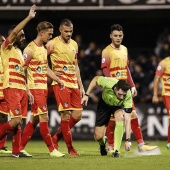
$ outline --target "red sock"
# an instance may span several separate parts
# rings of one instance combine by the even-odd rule
[[[132,119],[131,122],[131,128],[137,142],[139,144],[145,141],[143,141],[143,136],[141,130],[141,129],[138,122],[138,118],[134,118],[136,119]]]
[[[65,120],[61,120],[61,124],[60,127],[61,125],[61,130],[66,144],[68,149],[73,147],[72,144],[72,135],[69,125],[69,121]]]
[[[48,128],[48,122],[40,122],[40,131],[41,135],[47,146],[50,152],[51,152],[55,149],[51,138],[51,135]]]
[[[23,131],[21,141],[20,150],[24,150],[25,147],[28,142],[32,136],[34,132],[35,128],[31,122],[29,121],[25,127]]]
[[[168,143],[170,143],[170,123],[168,126]]]
[[[0,142],[0,148],[3,148],[5,145],[7,137],[7,134]],[[0,124],[0,130],[2,128],[3,124]]]
[[[2,140],[9,132],[13,130],[13,129],[9,124],[9,122],[7,122],[4,124],[3,125],[0,129],[0,140]]]
[[[110,119],[110,120],[107,127],[106,131],[106,135],[108,140],[108,145],[114,147],[114,136],[115,122],[113,119]]]
[[[54,141],[56,141],[58,144],[58,142],[63,136],[61,129],[61,127],[55,134],[53,137]],[[78,121],[79,123],[80,119],[77,120],[75,119],[71,116],[70,117],[69,124],[70,130]]]
[[[19,150],[21,138],[21,129],[14,129],[13,132],[12,148],[12,153],[14,154],[18,154],[20,150]]]

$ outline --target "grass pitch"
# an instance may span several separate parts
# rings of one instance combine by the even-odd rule
[[[59,144],[59,150],[67,155],[62,158],[54,158],[49,156],[49,153],[47,148],[43,141],[30,141],[25,149],[31,154],[33,155],[33,158],[12,158],[10,154],[0,154],[0,170],[59,170],[109,170],[113,169],[118,170],[147,170],[151,169],[156,170],[170,170],[170,150],[166,150],[166,141],[145,141],[152,145],[156,145],[159,147],[153,151],[144,153],[138,153],[137,148],[136,142],[132,142],[132,146],[131,151],[127,152],[123,148],[124,142],[122,144],[120,152],[120,158],[114,158],[110,155],[104,156],[100,156],[98,143],[94,141],[74,141],[74,145],[77,150],[82,156],[77,157],[71,157],[68,155],[66,147],[64,142],[62,140]],[[6,144],[10,150],[11,148],[11,143],[10,141]]]

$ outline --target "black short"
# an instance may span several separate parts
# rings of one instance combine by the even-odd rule
[[[111,116],[111,114],[112,114],[116,113],[114,112],[120,109],[123,109],[122,106],[110,106],[105,103],[102,98],[99,100],[99,102],[97,107],[96,120],[95,126],[101,126],[105,125],[107,126]]]

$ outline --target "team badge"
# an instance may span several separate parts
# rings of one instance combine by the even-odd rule
[[[68,103],[66,101],[64,104],[64,107],[68,107]]]
[[[75,50],[72,50],[72,52],[75,56],[76,53]]]
[[[47,110],[47,106],[43,106],[43,110]]]
[[[19,114],[19,110],[17,109],[15,109],[15,113],[18,114]]]
[[[102,58],[102,63],[105,63],[105,58]]]

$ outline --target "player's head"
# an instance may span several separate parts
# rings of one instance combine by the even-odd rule
[[[130,86],[128,82],[124,80],[119,80],[115,86],[112,87],[114,88],[112,88],[116,95],[119,100],[122,100],[126,97],[127,93],[127,92],[130,88]]]
[[[21,30],[17,35],[15,40],[13,44],[14,46],[21,47],[25,39],[25,35],[23,30]],[[12,31],[13,31],[16,26],[17,25],[12,25],[8,31],[8,35],[10,35]]]
[[[37,29],[38,35],[40,38],[40,39],[43,43],[47,43],[52,37],[54,31],[54,27],[50,22],[44,21],[42,22],[41,22],[37,25]]]
[[[68,19],[63,19],[60,23],[59,32],[60,30],[62,40],[64,40],[64,42],[68,43],[72,36],[73,32],[73,23]]]
[[[119,48],[122,42],[124,34],[123,35],[123,30],[122,26],[118,24],[115,24],[111,26],[111,30],[110,37],[112,41],[112,43],[115,48]]]
[[[0,35],[0,47],[5,40],[5,37],[2,35]]]

